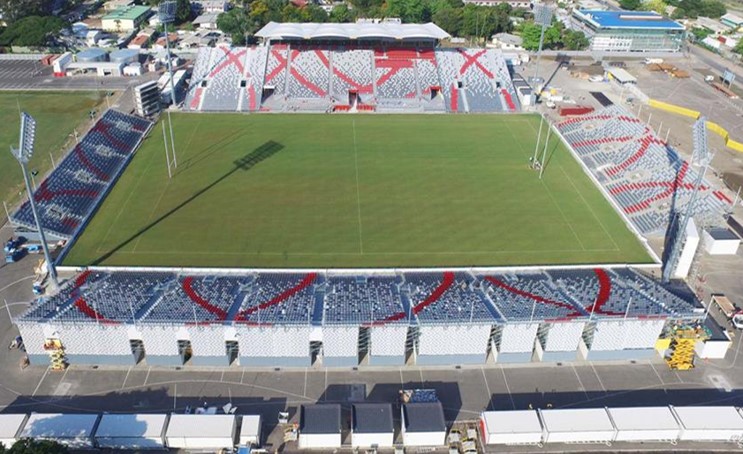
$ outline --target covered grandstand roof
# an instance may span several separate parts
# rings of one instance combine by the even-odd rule
[[[398,40],[413,39],[443,39],[451,36],[433,23],[420,24],[374,23],[284,23],[270,22],[255,34],[256,36],[266,39],[339,39],[394,39]]]

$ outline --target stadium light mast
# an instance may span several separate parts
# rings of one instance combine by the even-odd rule
[[[176,105],[176,94],[173,75],[172,64],[172,59],[170,50],[168,28],[168,23],[174,23],[176,14],[177,5],[176,1],[171,0],[167,0],[160,3],[158,7],[158,17],[164,28],[166,48],[167,68],[169,75],[171,91],[170,101],[172,105]],[[173,158],[173,164],[177,169],[177,162],[175,144],[170,110],[168,107],[167,111],[170,135]]]
[[[51,283],[52,291],[56,292],[59,287],[57,274],[47,244],[43,228],[41,224],[35,203],[31,186],[27,165],[33,154],[34,150],[36,127],[36,123],[35,119],[23,111],[20,116],[21,120],[19,147],[16,149],[11,146],[11,152],[22,168],[26,190],[30,206],[40,238],[43,251],[47,265],[48,270]]]
[[[541,26],[541,31],[535,66],[535,72],[532,80],[536,84],[538,84],[539,63],[543,47],[544,37],[546,29],[551,23],[553,17],[554,11],[552,6],[544,3],[538,3],[534,5],[534,21]],[[541,89],[537,89],[537,97],[541,93]]]
[[[692,128],[693,136],[693,145],[692,164],[698,164],[701,168],[696,178],[691,196],[682,219],[679,225],[679,229],[671,233],[677,235],[673,239],[672,247],[662,271],[662,283],[669,283],[675,267],[679,258],[683,242],[683,236],[693,215],[699,192],[712,157],[708,150],[706,121],[705,117],[700,117],[694,124]]]

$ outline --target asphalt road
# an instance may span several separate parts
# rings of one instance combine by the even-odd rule
[[[20,60],[0,60],[0,90],[123,90],[135,85],[151,80],[156,80],[161,74],[148,72],[140,77],[102,77],[90,76],[56,77],[52,76],[52,68],[41,65],[38,61]]]

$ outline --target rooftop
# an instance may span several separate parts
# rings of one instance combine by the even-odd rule
[[[300,432],[308,434],[340,434],[341,430],[341,407],[337,404],[314,404],[312,405],[303,405],[301,411]]]
[[[148,14],[151,10],[149,7],[136,5],[137,6],[130,6],[117,9],[106,15],[101,19],[106,20],[136,20],[142,16]]]
[[[446,424],[442,406],[440,402],[422,402],[418,403],[412,403],[404,404],[403,409],[405,417],[405,431],[410,432],[441,432],[446,430]]]
[[[633,28],[683,30],[684,26],[676,22],[655,12],[649,11],[615,11],[593,10],[579,10],[575,13],[599,28]]]
[[[390,433],[394,432],[392,406],[388,403],[365,403],[363,404],[357,404],[353,405],[353,429],[354,433]]]
[[[433,23],[419,24],[403,24],[383,22],[379,23],[342,23],[338,24],[328,23],[284,23],[270,22],[255,34],[256,36],[267,39],[313,39],[330,38],[353,39],[378,38],[397,39],[444,39],[450,35]]]

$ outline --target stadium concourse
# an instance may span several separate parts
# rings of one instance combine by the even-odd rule
[[[606,269],[597,268],[490,272],[452,271],[352,273],[332,272],[273,272],[241,271],[205,274],[195,271],[87,270],[68,281],[57,295],[42,298],[17,320],[31,363],[47,364],[50,351],[58,355],[57,345],[64,345],[65,360],[72,364],[135,364],[145,359],[148,365],[179,366],[184,364],[216,366],[307,366],[404,365],[411,360],[418,365],[485,364],[491,356],[498,362],[597,360],[643,359],[655,354],[654,346],[663,330],[680,321],[704,318],[704,310],[685,286],[663,286],[641,272],[628,268]]]
[[[270,23],[255,35],[265,39],[265,44],[255,47],[223,47],[199,49],[184,109],[193,111],[286,112],[302,111],[313,112],[511,112],[519,110],[519,103],[506,62],[499,50],[488,49],[436,48],[437,41],[449,35],[433,24],[358,23],[354,24],[286,24]]]

